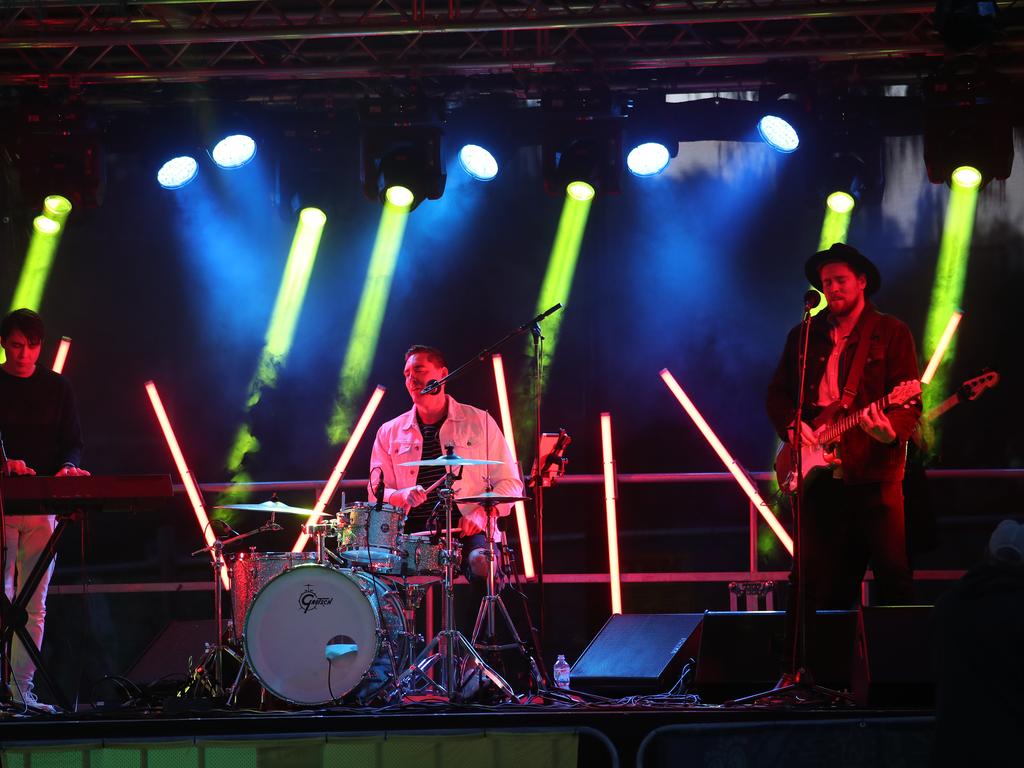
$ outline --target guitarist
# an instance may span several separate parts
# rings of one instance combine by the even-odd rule
[[[843,433],[834,452],[834,465],[806,476],[801,520],[806,609],[850,609],[859,604],[859,587],[869,561],[873,567],[881,604],[907,604],[912,600],[912,580],[905,547],[902,483],[907,441],[921,416],[919,400],[884,412],[876,403],[902,382],[919,380],[915,343],[906,323],[876,310],[867,298],[881,286],[878,268],[855,248],[839,242],[814,255],[805,263],[805,274],[812,285],[823,292],[829,306],[810,321],[804,421],[830,423],[832,410],[847,402],[846,413],[866,408],[855,426]],[[788,441],[795,417],[799,371],[800,326],[791,330],[765,400],[768,414],[780,438]],[[797,425],[805,442],[813,440],[815,429],[805,423]]]

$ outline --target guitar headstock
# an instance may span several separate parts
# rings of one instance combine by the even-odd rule
[[[922,391],[920,380],[909,380],[900,383],[893,389],[888,399],[891,406],[903,405],[919,397]]]
[[[993,371],[989,371],[964,382],[958,392],[961,397],[966,400],[974,400],[982,394],[986,390],[995,386],[999,383],[999,374]]]

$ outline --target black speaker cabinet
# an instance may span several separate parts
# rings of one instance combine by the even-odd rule
[[[695,675],[690,692],[697,693],[706,703],[718,703],[770,689],[777,683],[786,665],[786,617],[783,611],[759,611],[755,612],[706,612],[702,626]],[[838,690],[851,689],[853,656],[858,614],[854,611],[818,611],[813,645],[808,649],[808,663],[818,684]]]
[[[695,653],[700,624],[705,615],[699,614],[632,614],[612,615],[572,667],[571,684],[574,689],[615,697],[668,692],[677,681],[687,660]]]
[[[189,670],[189,658],[196,662],[204,651],[206,643],[216,642],[216,620],[177,621],[173,619],[153,641],[127,673],[126,677],[140,684],[149,684],[170,675],[186,676]]]
[[[855,654],[853,688],[855,700],[862,705],[890,707],[934,707],[934,679],[931,642],[932,606],[869,606],[862,609],[858,626]]]

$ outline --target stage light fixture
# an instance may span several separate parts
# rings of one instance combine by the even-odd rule
[[[82,103],[75,100],[54,102],[38,97],[19,109],[8,111],[0,137],[0,171],[11,183],[15,204],[32,211],[46,195],[57,193],[82,208],[97,207],[102,201],[104,186],[103,154],[96,125]]]
[[[935,27],[946,46],[955,51],[963,51],[992,43],[999,28],[997,3],[993,0],[937,0],[933,19]]]
[[[992,180],[1008,178],[1012,169],[1014,152],[1012,123],[1009,104],[1012,97],[997,75],[974,62],[953,61],[945,71],[928,82],[926,90],[924,137],[924,159],[930,181],[937,184],[951,184],[953,172],[963,166],[970,166],[981,176],[977,186],[983,187]]]
[[[590,184],[583,181],[573,181],[566,185],[566,194],[571,198],[577,201],[583,202],[592,200],[595,196],[595,188]]]
[[[33,219],[33,227],[36,232],[42,235],[55,235],[61,230],[61,224],[57,221],[41,214]]]
[[[490,181],[497,177],[499,166],[496,158],[488,149],[476,144],[466,144],[459,150],[459,162],[464,171],[473,178],[480,181]]]
[[[387,187],[385,194],[385,202],[397,208],[406,208],[412,206],[415,199],[414,193],[406,187],[399,185]]]
[[[222,169],[229,170],[241,168],[253,160],[257,150],[256,141],[251,137],[244,134],[234,134],[225,137],[216,143],[211,153],[211,157],[216,165]]]
[[[542,171],[546,192],[557,197],[565,196],[571,182],[586,182],[598,195],[619,194],[623,160],[622,141],[624,119],[622,115],[624,107],[616,102],[608,90],[596,90],[546,96],[542,101],[544,117],[542,152]]]
[[[44,215],[62,224],[66,221],[72,209],[72,203],[65,197],[61,195],[49,195],[44,199],[43,210]]]
[[[198,176],[199,168],[198,163],[194,157],[187,155],[181,155],[166,161],[157,172],[157,180],[161,187],[168,190],[177,190],[189,184]]]
[[[853,196],[847,192],[842,190],[830,193],[825,201],[830,210],[838,214],[843,214],[851,212],[855,206],[855,200]]]
[[[360,110],[361,132],[361,182],[365,198],[413,210],[425,199],[438,200],[444,192],[446,181],[442,152],[442,105],[437,101],[416,97],[402,100],[371,99],[363,103]],[[404,198],[394,199],[393,187],[403,187],[406,191]]]
[[[794,126],[789,121],[782,117],[774,114],[765,114],[757,123],[758,132],[762,140],[778,152],[788,154],[797,150],[800,144],[799,134]]]
[[[667,166],[671,158],[669,148],[660,142],[646,142],[632,148],[627,155],[626,162],[628,170],[634,175],[640,177],[650,177],[660,174]]]
[[[972,188],[980,186],[982,179],[982,174],[977,169],[970,166],[960,166],[951,173],[951,179],[954,184],[961,187]]]

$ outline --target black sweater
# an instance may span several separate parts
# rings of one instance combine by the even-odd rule
[[[32,376],[25,378],[13,376],[0,368],[0,431],[9,460],[21,459],[39,475],[54,475],[66,463],[80,465],[83,443],[75,398],[69,380],[43,367],[37,366]]]

